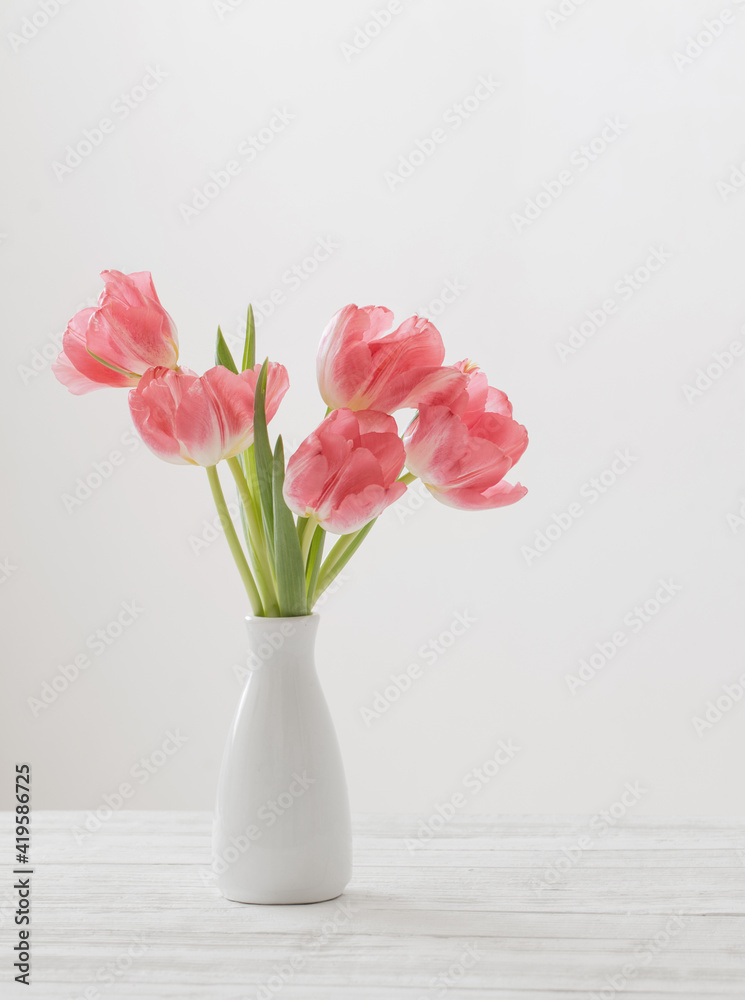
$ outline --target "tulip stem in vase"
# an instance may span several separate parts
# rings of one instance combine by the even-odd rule
[[[212,493],[226,538],[233,557],[242,579],[254,614],[258,616],[263,615],[262,601],[235,529],[227,506],[216,466],[208,466],[206,470]]]
[[[279,616],[279,610],[277,602],[276,587],[266,549],[264,531],[258,520],[256,509],[250,489],[239,460],[235,457],[226,460],[236,483],[241,501],[241,508],[247,523],[247,542],[251,553],[254,557],[254,570],[263,608],[263,614],[268,617]]]
[[[393,315],[384,307],[347,305],[334,316],[321,337],[316,376],[327,414],[285,462],[281,435],[273,447],[267,430],[290,384],[286,368],[274,361],[256,365],[255,322],[249,305],[240,371],[218,326],[214,367],[200,376],[180,366],[176,326],[159,301],[149,272],[103,271],[104,287],[96,307],[82,310],[69,323],[53,374],[76,395],[107,386],[129,388],[129,409],[140,436],[153,453],[173,465],[205,467],[223,531],[250,601],[248,679],[226,744],[218,787],[212,859],[220,890],[228,899],[258,903],[304,903],[330,899],[342,892],[350,876],[351,840],[346,782],[334,728],[315,668],[313,646],[319,619],[312,608],[352,558],[380,516],[418,478],[438,503],[464,511],[485,510],[514,504],[528,491],[503,479],[528,446],[527,430],[513,419],[510,400],[469,360],[446,366],[441,335],[429,320],[413,315],[390,333]],[[220,481],[219,464],[226,461],[237,489],[245,546],[238,535]],[[273,801],[290,803],[271,825],[262,825],[262,811]],[[404,408],[415,412],[402,435],[393,414]],[[339,536],[324,560],[327,532]]]
[[[377,519],[374,519],[357,531],[341,537],[333,547],[321,569],[314,597],[316,601],[344,568],[367,536],[371,530]]]
[[[301,552],[304,564],[307,567],[308,556],[318,523],[314,516],[307,518],[303,530],[301,542]]]

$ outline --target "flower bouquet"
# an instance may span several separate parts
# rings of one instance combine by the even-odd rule
[[[483,510],[513,504],[527,492],[523,486],[503,481],[528,444],[527,430],[513,419],[510,400],[470,360],[444,366],[445,351],[439,332],[429,320],[413,315],[390,333],[394,317],[386,307],[347,305],[335,314],[321,336],[316,377],[327,414],[286,462],[281,435],[272,448],[268,427],[290,385],[287,370],[278,362],[257,363],[254,319],[249,305],[243,354],[235,361],[218,326],[215,365],[201,376],[180,365],[176,325],[160,303],[149,272],[103,271],[104,288],[95,307],[82,310],[70,320],[53,373],[72,393],[81,394],[107,386],[129,388],[129,407],[136,428],[151,452],[169,463],[205,467],[220,520],[250,604],[249,643],[261,668],[251,672],[229,735],[219,781],[213,849],[215,870],[222,894],[242,902],[297,903],[332,898],[343,891],[351,872],[351,843],[346,785],[336,737],[314,667],[313,645],[318,619],[312,608],[366,539],[379,515],[402,496],[417,477],[439,503],[465,510]],[[241,534],[231,516],[218,470],[223,462],[237,487]],[[415,413],[402,435],[393,414],[405,408]],[[327,552],[326,534],[339,536]]]

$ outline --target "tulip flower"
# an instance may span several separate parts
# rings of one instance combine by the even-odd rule
[[[405,432],[406,465],[410,472],[421,480],[436,499],[445,505],[468,510],[495,508],[515,503],[528,492],[521,484],[510,485],[502,479],[520,457],[529,443],[526,429],[512,418],[512,407],[505,393],[488,385],[486,376],[465,361],[454,367],[468,376],[467,389],[448,405],[422,405],[417,416]]]
[[[136,427],[145,443],[158,457],[175,464],[186,464],[212,467],[222,460],[235,457],[253,443],[254,400],[256,387],[261,365],[237,374],[222,366],[213,367],[200,377],[185,369],[152,368],[145,373],[129,396],[130,410]],[[267,421],[274,416],[289,385],[287,371],[281,364],[268,365],[266,400]]]
[[[405,454],[394,417],[379,411],[340,408],[331,413],[301,445],[288,462],[284,485],[284,498],[291,510],[302,516],[315,518],[322,528],[337,534],[356,532],[404,494],[407,485],[397,480],[404,464]]]
[[[384,307],[348,305],[335,314],[323,333],[317,358],[317,380],[322,397],[330,408],[371,409],[389,413],[401,408],[418,407],[420,403],[446,403],[465,386],[465,378],[453,367],[442,367],[445,351],[439,332],[431,322],[417,315],[409,318],[389,334],[394,315]]]
[[[441,335],[429,320],[413,315],[393,329],[393,314],[384,307],[347,305],[334,316],[324,332],[317,357],[318,385],[330,411],[286,463],[282,438],[272,442],[267,429],[289,387],[288,371],[279,363],[256,365],[256,332],[252,307],[248,307],[243,348],[238,365],[219,327],[215,347],[216,366],[200,376],[179,364],[176,327],[161,305],[148,272],[103,271],[104,288],[95,307],[83,309],[70,319],[54,373],[76,395],[107,385],[129,387],[129,405],[134,424],[151,452],[171,464],[204,466],[222,528],[255,617],[305,617],[362,545],[379,515],[405,493],[408,484],[418,477],[440,503],[463,509],[485,509],[513,504],[528,491],[503,479],[528,446],[527,430],[514,420],[509,399],[469,360],[445,367]],[[238,491],[244,540],[240,539],[221,479],[231,474]],[[401,439],[393,412],[407,407],[417,411]],[[340,536],[326,552],[326,532]]]
[[[149,272],[138,272],[128,275],[115,271],[102,271],[101,276],[106,284],[96,307],[81,310],[70,321],[63,337],[63,350],[53,367],[54,374],[72,393],[80,395],[106,386],[121,387],[135,386],[141,377],[150,367],[163,367],[176,370],[178,360],[177,332],[173,321],[160,303]]]

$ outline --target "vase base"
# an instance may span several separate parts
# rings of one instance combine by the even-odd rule
[[[311,898],[299,898],[294,894],[276,895],[271,898],[267,897],[261,898],[241,898],[252,894],[237,893],[229,893],[221,890],[222,896],[227,900],[247,905],[308,905],[328,901],[339,898],[345,890],[341,890],[328,893],[323,893]]]

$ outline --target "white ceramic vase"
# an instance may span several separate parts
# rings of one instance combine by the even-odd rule
[[[213,866],[221,893],[229,899],[245,903],[292,904],[323,901],[340,895],[350,879],[352,850],[348,795],[342,760],[331,716],[315,669],[314,648],[319,615],[288,618],[247,618],[250,674],[228,737],[219,778],[213,841]]]

